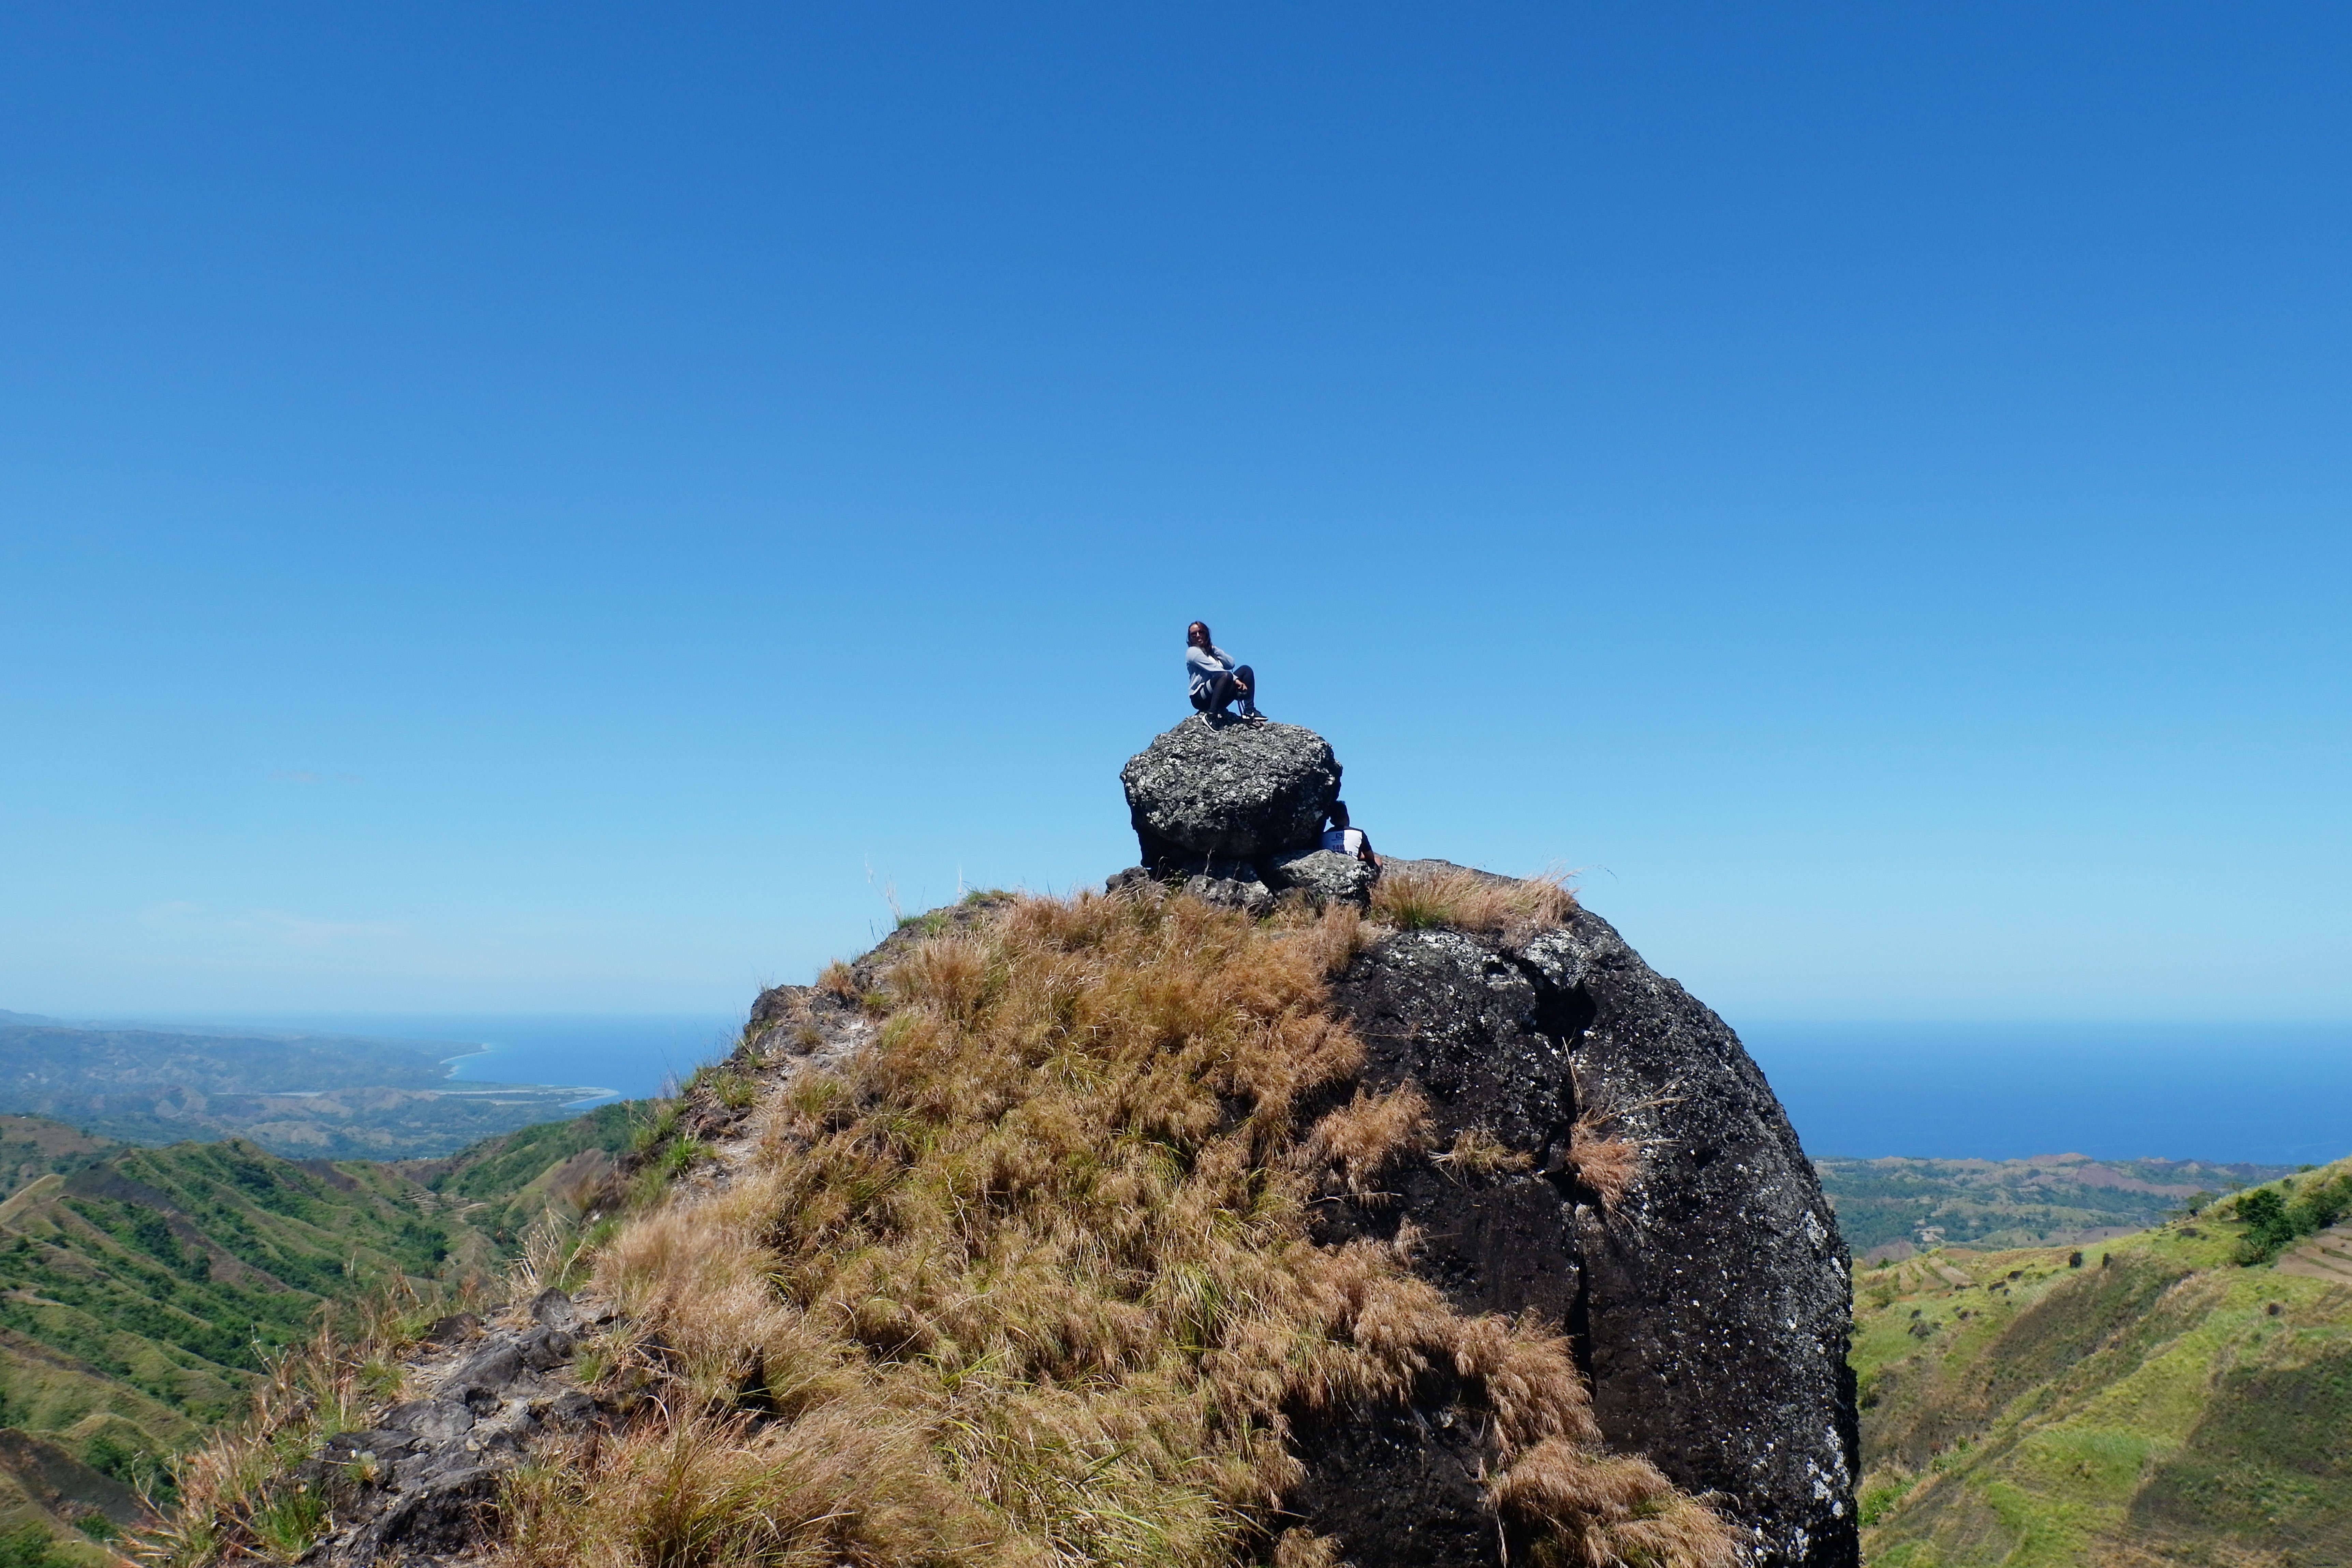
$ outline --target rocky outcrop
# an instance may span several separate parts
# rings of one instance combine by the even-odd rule
[[[383,1563],[432,1563],[472,1551],[488,1532],[505,1475],[538,1440],[588,1429],[608,1414],[570,1377],[570,1364],[583,1338],[613,1320],[609,1308],[576,1302],[561,1290],[549,1289],[509,1319],[486,1324],[473,1314],[457,1314],[435,1324],[411,1373],[423,1395],[382,1407],[368,1429],[336,1434],[293,1474],[296,1482],[324,1494],[331,1505],[330,1526],[301,1561],[309,1563],[368,1568]]]
[[[1297,726],[1196,714],[1159,737],[1126,764],[1121,776],[1145,866],[1156,870],[1185,858],[1213,857],[1248,861],[1314,845],[1339,790],[1341,770],[1329,744],[1312,731]]]
[[[1276,892],[1297,891],[1317,907],[1332,902],[1351,902],[1360,907],[1367,903],[1377,875],[1371,866],[1354,857],[1318,847],[1272,856],[1264,863],[1262,876],[1267,886]]]
[[[1333,1185],[1318,1208],[1322,1240],[1382,1237],[1412,1247],[1415,1268],[1465,1310],[1535,1313],[1569,1331],[1591,1380],[1596,1416],[1612,1447],[1648,1458],[1684,1490],[1713,1495],[1720,1510],[1752,1531],[1759,1568],[1846,1568],[1859,1562],[1853,1500],[1858,1460],[1853,1390],[1844,1360],[1850,1305],[1846,1254],[1829,1205],[1772,1092],[1727,1026],[1674,982],[1658,975],[1600,918],[1579,909],[1564,927],[1514,938],[1447,930],[1393,933],[1358,956],[1335,991],[1366,1045],[1368,1086],[1418,1085],[1430,1102],[1436,1160],[1407,1163],[1370,1199]],[[1417,1402],[1423,1443],[1406,1441],[1391,1412],[1339,1430],[1328,1416],[1304,1416],[1310,1481],[1295,1505],[1318,1527],[1343,1536],[1357,1566],[1501,1564],[1507,1557],[1495,1532],[1382,1526],[1371,1499],[1428,1489],[1449,1498],[1469,1484],[1476,1453],[1444,1437],[1453,1406],[1441,1386]]]

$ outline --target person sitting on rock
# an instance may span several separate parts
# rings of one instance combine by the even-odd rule
[[[1329,827],[1321,835],[1321,847],[1326,851],[1348,855],[1358,859],[1376,872],[1381,868],[1365,833],[1350,826],[1349,811],[1344,802],[1335,800],[1328,811]]]
[[[1249,666],[1238,665],[1222,649],[1213,645],[1207,624],[1197,620],[1188,626],[1185,661],[1190,682],[1190,700],[1198,712],[1221,717],[1231,703],[1239,699],[1241,717],[1253,720],[1264,719],[1255,704],[1255,679]]]

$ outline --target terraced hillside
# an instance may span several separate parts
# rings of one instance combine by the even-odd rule
[[[41,1172],[0,1203],[0,1532],[28,1521],[52,1530],[71,1519],[103,1535],[102,1515],[122,1511],[129,1488],[162,1485],[166,1457],[242,1408],[268,1358],[310,1333],[321,1306],[404,1282],[427,1294],[502,1268],[534,1220],[592,1201],[635,1129],[633,1108],[613,1106],[590,1116],[492,1139],[450,1160],[402,1165],[285,1160],[245,1140],[104,1151],[75,1145],[72,1130],[16,1118],[8,1130],[17,1142],[58,1150],[69,1169]]]
[[[2266,1250],[2239,1207],[2263,1212],[2254,1194],[2141,1233],[2078,1248],[1947,1249],[1857,1272],[1853,1363],[1860,1376],[1866,1478],[1861,1500],[1869,1561],[1882,1568],[2032,1568],[2082,1565],[2240,1564],[2288,1568],[2352,1563],[2352,1263],[2337,1229],[2294,1240],[2268,1262],[2240,1263]],[[2350,1162],[2256,1189],[2293,1200],[2352,1173]]]

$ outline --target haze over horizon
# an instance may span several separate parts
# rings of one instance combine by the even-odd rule
[[[2331,8],[1996,5],[1948,13],[1688,7],[819,9],[419,6],[373,15],[258,5],[206,12],[106,5],[0,16],[0,1008],[65,1016],[739,1012],[761,983],[797,979],[963,886],[1080,887],[1133,860],[1118,766],[1181,713],[1181,627],[1196,615],[1263,673],[1266,710],[1328,735],[1379,847],[1519,871],[1560,864],[1654,965],[1732,1019],[2352,1021],[2346,519],[2350,16]]]

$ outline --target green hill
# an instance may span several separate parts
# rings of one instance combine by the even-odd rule
[[[241,1408],[267,1360],[311,1331],[320,1307],[404,1283],[426,1294],[502,1268],[535,1220],[596,1202],[638,1122],[638,1107],[616,1104],[586,1116],[491,1138],[447,1160],[402,1163],[287,1160],[247,1140],[126,1149],[37,1119],[10,1118],[0,1131],[17,1184],[0,1205],[0,1536],[28,1522],[54,1534],[68,1518],[100,1534],[122,1486],[159,1486],[165,1458]]]
[[[2276,1568],[2352,1563],[2352,1263],[2334,1237],[2261,1234],[2264,1215],[2306,1194],[2343,1192],[2350,1161],[2137,1234],[2079,1248],[1944,1249],[1857,1271],[1853,1363],[1860,1378],[1866,1479],[1861,1499],[1869,1561],[1879,1568],[2074,1568],[2077,1565],[2242,1564]]]

